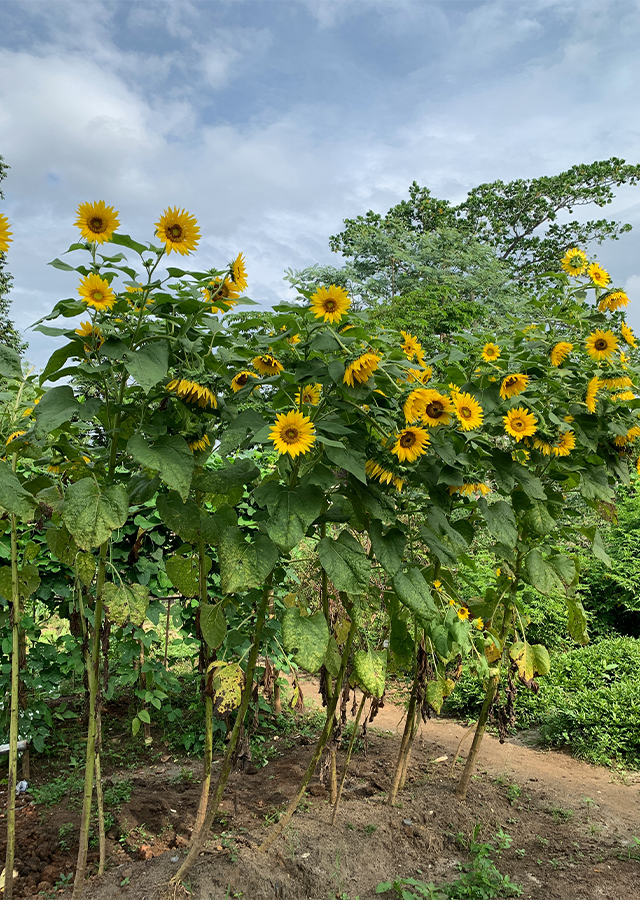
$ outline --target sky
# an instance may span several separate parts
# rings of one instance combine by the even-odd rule
[[[41,368],[56,342],[28,329],[61,298],[75,295],[77,276],[46,266],[79,236],[73,224],[79,202],[102,200],[119,211],[122,230],[143,241],[154,239],[154,224],[167,206],[183,207],[196,217],[203,234],[193,267],[223,267],[242,250],[247,260],[250,296],[265,307],[291,295],[283,271],[339,261],[327,244],[344,219],[373,210],[383,213],[404,198],[413,180],[455,203],[480,183],[558,173],[578,163],[617,157],[640,163],[640,0],[519,0],[475,2],[452,0],[127,0],[0,0],[0,153],[10,167],[0,211],[9,217],[14,235],[6,266],[14,277],[12,317],[29,342],[28,359]],[[640,188],[622,187],[605,214],[633,224],[634,231],[597,249],[598,259],[630,294],[629,322],[640,327]]]

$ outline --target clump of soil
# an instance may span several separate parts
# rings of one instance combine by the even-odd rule
[[[633,836],[640,834],[637,816],[640,782],[612,778],[611,773],[553,752],[543,752],[514,741],[502,746],[488,735],[484,740],[478,773],[463,804],[455,798],[456,779],[450,777],[451,762],[464,730],[454,722],[428,722],[417,740],[407,783],[396,808],[384,804],[399,744],[397,729],[403,711],[387,705],[376,720],[379,731],[370,730],[366,757],[361,751],[352,761],[336,828],[331,828],[326,786],[316,776],[305,802],[277,843],[265,855],[257,849],[297,786],[312,753],[313,746],[289,739],[273,739],[277,755],[254,775],[237,772],[230,779],[218,819],[188,885],[194,900],[225,900],[236,896],[249,900],[373,900],[378,882],[413,876],[435,884],[456,879],[459,863],[468,859],[463,844],[481,822],[480,840],[492,840],[501,828],[513,841],[495,860],[501,872],[523,885],[523,900],[629,900],[637,895],[640,873]],[[160,896],[183,859],[199,798],[199,764],[164,757],[162,762],[129,773],[111,772],[106,786],[126,777],[131,781],[131,798],[116,811],[108,835],[108,870],[103,878],[89,878],[84,895],[90,900],[147,900]],[[16,900],[43,892],[51,896],[62,875],[74,872],[80,804],[72,795],[50,810],[34,805],[28,794],[19,798],[16,869],[21,873],[13,888]],[[98,852],[94,849],[89,858],[95,873]],[[1,835],[0,858],[5,851]]]

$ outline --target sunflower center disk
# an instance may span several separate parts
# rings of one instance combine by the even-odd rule
[[[514,429],[517,430],[523,430],[525,424],[523,420],[519,419],[514,419],[511,424]]]
[[[444,408],[442,404],[438,401],[433,401],[427,405],[425,412],[431,418],[436,419],[441,417],[444,412]]]
[[[290,427],[283,432],[283,438],[286,443],[293,444],[297,442],[299,438],[299,433],[296,428]]]
[[[404,448],[409,448],[413,446],[416,441],[415,435],[413,433],[409,433],[404,435],[400,439],[400,446]]]
[[[100,291],[97,291],[93,292],[92,296],[95,301],[100,301],[103,299],[103,295]]]
[[[608,347],[608,343],[606,340],[602,339],[597,339],[599,340],[596,340],[594,345],[595,349],[599,351],[603,351],[607,349]]]
[[[463,407],[465,406],[461,407],[459,411],[461,416],[465,419],[470,419],[472,416],[472,412],[470,408],[468,407]]]
[[[183,229],[179,224],[175,224],[168,227],[166,231],[171,240],[175,241],[179,241],[183,236]]]
[[[90,230],[95,233],[98,234],[105,230],[104,220],[100,217],[93,217],[88,223]]]
[[[335,300],[331,299],[327,299],[325,302],[325,310],[328,312],[333,312],[337,309],[337,304]]]

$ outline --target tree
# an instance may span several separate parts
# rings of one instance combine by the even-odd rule
[[[10,302],[8,297],[12,282],[12,276],[4,270],[5,254],[0,251],[0,343],[12,348],[21,353],[28,345],[21,340],[20,335],[9,316]],[[0,155],[0,182],[6,177],[9,167]],[[4,194],[0,188],[0,199],[4,199]]]

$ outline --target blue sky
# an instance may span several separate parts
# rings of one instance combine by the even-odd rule
[[[502,2],[430,2],[426,0],[208,0],[194,3],[183,0],[71,0],[4,0],[0,7],[0,153],[11,166],[1,210],[10,217],[14,233],[7,267],[14,277],[13,317],[22,329],[47,312],[56,300],[75,292],[75,278],[45,265],[78,236],[72,225],[79,202],[101,198],[119,210],[123,229],[139,239],[153,240],[153,224],[166,206],[185,206],[199,221],[204,235],[196,258],[198,267],[222,266],[242,249],[247,257],[251,295],[264,306],[288,295],[283,270],[337,260],[328,250],[328,237],[340,229],[342,219],[373,209],[383,212],[404,197],[412,180],[457,203],[478,183],[556,173],[577,163],[616,156],[640,162],[640,4],[634,0],[534,0]],[[636,301],[629,313],[630,322],[640,327],[640,189],[623,188],[606,213],[636,226],[620,242],[598,249],[599,258]],[[53,340],[26,331],[29,358],[40,366],[53,348]]]

